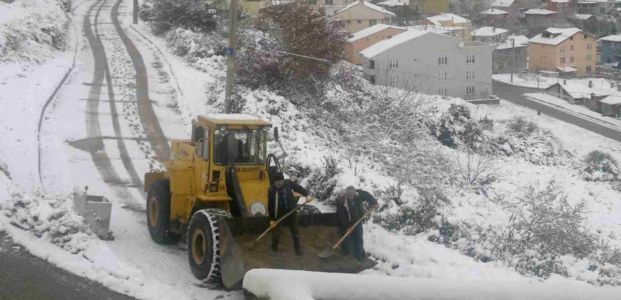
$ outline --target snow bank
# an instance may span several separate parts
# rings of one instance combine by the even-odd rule
[[[389,300],[396,299],[440,299],[444,300],[455,299],[503,299],[507,300],[516,299],[561,299],[565,300],[580,299],[618,299],[621,289],[608,287],[598,288],[582,283],[577,283],[561,279],[548,281],[544,283],[523,281],[482,280],[457,279],[453,280],[441,279],[426,279],[398,278],[382,276],[360,276],[351,274],[325,273],[299,271],[264,269],[255,269],[248,272],[245,277],[243,287],[246,291],[262,299],[282,300],[295,299],[307,300],[318,299],[328,299],[332,300],[343,299],[373,300],[380,299]]]

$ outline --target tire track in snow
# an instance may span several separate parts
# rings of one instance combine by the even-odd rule
[[[148,78],[144,61],[140,53],[134,44],[124,31],[121,26],[118,16],[118,10],[122,0],[118,0],[113,6],[111,12],[112,22],[125,47],[135,69],[136,89],[136,96],[138,104],[138,111],[143,127],[159,161],[170,159],[170,147],[157,118],[149,98],[148,83]]]
[[[115,134],[118,138],[117,143],[121,152],[121,156],[124,166],[132,178],[132,185],[139,187],[143,186],[140,179],[136,180],[137,174],[131,162],[121,134],[113,98],[113,89],[106,55],[97,25],[100,13],[107,0],[100,0],[91,6],[84,18],[84,31],[91,48],[94,59],[94,68],[93,81],[89,90],[89,98],[94,101],[88,101],[87,106],[86,119],[87,133],[89,138],[87,144],[81,147],[89,152],[94,163],[104,182],[112,186],[116,195],[124,202],[124,207],[132,210],[141,211],[145,210],[141,206],[126,189],[114,187],[124,183],[116,172],[105,150],[99,123],[99,107],[102,88],[105,78],[108,92],[110,106]],[[93,32],[90,18],[94,8],[99,5],[94,17],[94,23],[95,32]],[[125,155],[122,154],[124,149]]]

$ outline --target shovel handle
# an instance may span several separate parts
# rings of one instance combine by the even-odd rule
[[[259,241],[261,239],[274,228],[282,221],[292,214],[297,211],[304,205],[313,201],[315,197],[308,196],[303,204],[298,204],[297,206],[275,222],[274,225],[269,226],[264,232],[255,239],[255,243]]]
[[[369,216],[371,214],[372,210],[368,210],[367,212],[352,225],[348,228],[345,234],[332,246],[332,250],[336,250],[348,236],[352,233],[356,226]]]

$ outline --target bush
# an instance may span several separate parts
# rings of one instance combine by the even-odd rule
[[[526,120],[522,117],[517,117],[512,120],[508,123],[508,127],[515,133],[519,136],[522,137],[526,137],[530,136],[536,131],[539,129],[536,123],[529,121]]]
[[[165,38],[168,46],[174,54],[184,57],[191,62],[195,62],[200,59],[210,57],[216,55],[220,56],[224,55],[224,49],[225,45],[223,40],[215,34],[207,34],[194,32],[190,30],[181,28],[177,28],[166,33]]]
[[[335,200],[334,190],[337,183],[335,176],[341,173],[343,169],[338,166],[338,161],[332,156],[327,156],[323,158],[323,167],[319,170],[313,170],[309,177],[307,179],[307,186],[308,190],[313,192],[318,199],[330,202]]]
[[[611,181],[618,180],[619,176],[619,169],[617,161],[609,154],[596,150],[589,153],[584,160],[585,165],[582,171],[584,178],[589,181]]]
[[[277,51],[280,47],[277,43],[266,34],[260,31],[252,30],[245,30],[240,36],[240,49],[237,62],[237,81],[250,87],[255,88],[264,85],[272,86],[284,80],[282,69],[285,59],[285,55]]]
[[[419,195],[416,200],[412,199],[402,199],[403,191],[399,191],[392,188],[379,194],[383,199],[392,200],[386,204],[375,217],[375,221],[383,227],[391,231],[401,231],[406,234],[411,235],[415,235],[433,229],[439,229],[442,224],[439,210],[449,202],[448,198],[441,192],[437,189],[417,188]],[[399,193],[398,197],[395,197],[395,192]]]
[[[547,278],[552,273],[564,275],[564,270],[561,266],[559,260],[562,256],[569,255],[582,259],[589,257],[596,249],[595,236],[588,232],[583,223],[585,206],[581,203],[573,206],[568,203],[567,197],[553,180],[544,189],[538,190],[531,186],[525,194],[518,200],[514,209],[502,247],[497,248],[496,252],[498,256],[508,255],[513,256],[507,260],[516,261],[516,269],[521,272]]]
[[[213,31],[217,26],[217,22],[215,18],[215,10],[206,2],[190,0],[153,0],[153,6],[143,5],[141,13],[141,17],[150,20],[153,32],[157,35],[162,34],[174,28],[180,27],[194,31],[204,33]]]
[[[461,144],[466,146],[471,149],[480,149],[485,139],[482,126],[486,121],[476,121],[471,118],[471,113],[468,107],[464,105],[452,104],[449,108],[440,118],[438,122],[429,124],[428,126],[433,136],[437,138],[439,142],[446,146],[453,148],[457,148]]]
[[[283,77],[295,80],[303,80],[309,77],[318,78],[325,78],[329,73],[330,67],[344,57],[344,47],[349,33],[342,30],[342,23],[335,21],[331,21],[325,17],[323,11],[302,2],[295,1],[285,4],[270,6],[261,10],[257,24],[259,28],[266,32],[272,31],[279,44],[283,46],[282,51],[289,53],[283,58],[280,70]],[[269,29],[278,28],[275,30]]]

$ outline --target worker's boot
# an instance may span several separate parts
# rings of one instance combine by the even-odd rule
[[[298,235],[294,235],[293,238],[294,247],[296,255],[301,256],[303,256],[303,252],[301,246],[300,239]]]

